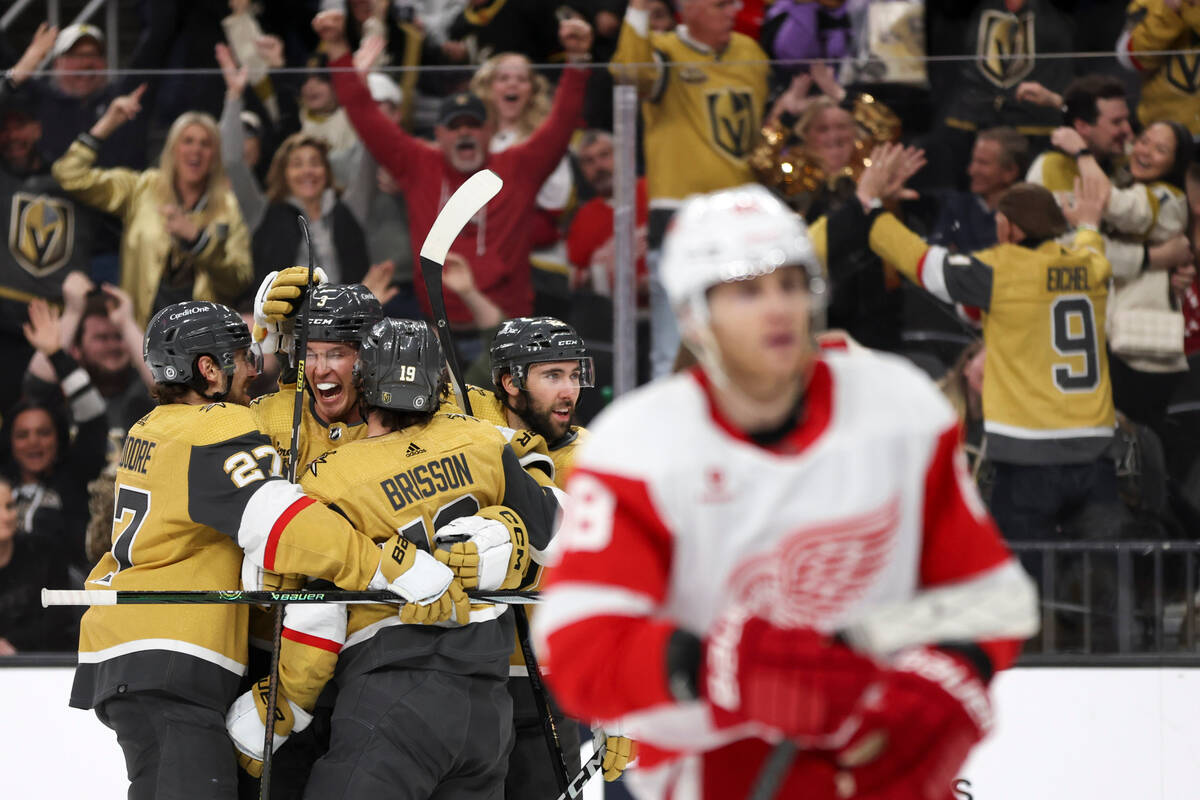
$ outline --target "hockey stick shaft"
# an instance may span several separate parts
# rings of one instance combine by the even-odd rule
[[[325,591],[298,590],[282,592],[272,591],[242,591],[200,590],[178,591],[142,590],[70,590],[42,589],[42,607],[147,604],[234,604],[279,605],[298,603],[365,603],[402,604],[406,602],[402,597],[386,590],[370,591],[329,590]],[[537,603],[540,595],[535,591],[502,590],[492,591],[471,590],[466,593],[473,602],[518,605]]]
[[[543,730],[548,750],[552,760],[556,779],[561,792],[566,792],[569,787],[566,758],[562,748],[561,742],[547,690],[541,680],[540,670],[532,646],[528,618],[524,608],[516,608],[514,615],[517,637],[525,662],[534,700],[538,707],[542,720]]]
[[[473,412],[449,327],[445,308],[442,275],[443,266],[450,247],[469,220],[483,208],[499,191],[504,182],[494,173],[485,169],[471,176],[449,197],[431,228],[420,251],[420,267],[433,314],[436,332],[451,373],[460,407],[470,416]],[[542,684],[535,656],[530,639],[528,621],[523,609],[514,610],[518,641],[527,665],[533,695],[541,715],[548,748],[555,763],[557,780],[561,790],[566,791],[568,784],[565,761],[547,692]]]
[[[292,424],[288,465],[288,480],[294,483],[298,470],[300,433],[306,375],[306,364],[308,329],[307,323],[315,272],[315,255],[307,222],[303,215],[298,215],[297,219],[304,236],[309,255],[306,289],[301,299],[295,324],[295,351],[294,360],[297,370],[292,417]],[[266,704],[266,719],[274,721],[278,700],[279,678],[278,672],[284,622],[284,605],[277,605],[273,611],[273,633]],[[273,757],[274,724],[265,726],[262,770],[260,780],[260,800],[269,800]]]
[[[580,800],[583,796],[584,786],[597,774],[601,771],[606,753],[606,735],[603,730],[597,730],[593,738],[594,749],[592,753],[576,774],[569,779],[565,788],[556,800]]]

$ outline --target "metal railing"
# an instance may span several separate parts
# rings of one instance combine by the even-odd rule
[[[106,57],[109,65],[115,67],[118,61],[119,49],[119,0],[91,0],[68,24],[76,24],[89,22],[103,5],[106,11],[104,23],[106,44]],[[7,30],[34,0],[15,0],[0,18],[0,31]],[[61,25],[61,0],[48,0],[45,4],[46,11],[42,18],[52,25]]]
[[[1162,540],[1154,541],[1076,542],[1035,541],[1010,544],[1039,585],[1042,614],[1042,631],[1027,643],[1020,663],[1027,666],[1050,665],[1122,666],[1200,665],[1200,649],[1197,645],[1197,600],[1200,542]]]

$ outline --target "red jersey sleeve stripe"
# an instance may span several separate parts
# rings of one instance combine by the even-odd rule
[[[282,633],[282,637],[299,644],[324,650],[334,654],[338,654],[342,648],[342,644],[338,642],[298,631],[285,627]]]
[[[274,523],[269,534],[264,553],[264,568],[268,570],[274,570],[276,554],[280,538],[284,530],[293,518],[303,510],[316,501],[312,498],[306,496],[298,499],[287,507],[279,516]]]

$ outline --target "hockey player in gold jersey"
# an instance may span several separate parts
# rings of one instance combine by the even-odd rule
[[[365,425],[360,414],[352,374],[361,332],[383,318],[382,306],[372,293],[362,284],[330,284],[319,281],[313,292],[308,322],[307,392],[301,424],[298,472],[314,458],[329,449],[365,436]],[[255,336],[265,345],[264,352],[280,349],[287,353],[293,314],[307,279],[307,268],[291,267],[266,276],[260,287],[255,308]],[[251,404],[262,431],[268,434],[286,462],[289,457],[295,384],[284,383],[278,391],[255,399]]]
[[[251,334],[235,311],[211,302],[188,301],[163,308],[150,323],[145,338],[145,358],[156,383],[158,407],[131,428],[117,474],[111,550],[102,557],[87,580],[87,589],[238,589],[243,553],[263,568],[318,576],[347,589],[388,589],[415,603],[446,605],[452,581],[414,591],[405,578],[413,563],[393,556],[404,547],[398,535],[384,549],[281,476],[281,458],[246,407],[246,387],[258,371],[250,354]],[[71,706],[95,709],[98,717],[116,732],[126,758],[131,798],[236,797],[236,766],[222,719],[247,668],[246,605],[154,606],[94,606],[83,617]],[[295,720],[288,716],[277,728],[285,735]]]
[[[511,705],[504,687],[513,633],[512,617],[504,606],[455,607],[454,619],[397,615],[393,606],[355,605],[334,616],[327,607],[288,607],[280,670],[281,692],[290,707],[310,708],[323,684],[335,676],[340,692],[333,712],[330,750],[314,765],[305,797],[377,797],[382,786],[392,797],[497,797],[511,741]],[[517,588],[524,580],[532,550],[547,548],[558,500],[526,474],[504,436],[492,425],[466,415],[437,413],[447,388],[437,339],[425,323],[384,319],[364,335],[355,372],[369,436],[319,456],[305,469],[302,486],[382,541],[397,530],[415,552],[454,564],[467,588]],[[236,743],[261,741],[261,724],[245,710],[251,701],[244,696],[232,707],[227,723]]]
[[[582,388],[594,386],[594,364],[582,339],[572,327],[553,317],[525,317],[506,320],[498,330],[490,349],[492,383],[491,392],[474,386],[468,390],[474,415],[515,431],[515,437],[537,435],[544,439],[554,467],[553,484],[564,488],[578,449],[588,435],[585,428],[574,424],[574,413]],[[557,789],[545,746],[541,719],[519,645],[512,655],[508,688],[513,700],[515,739],[509,762],[505,796],[509,798],[553,796]],[[606,780],[616,780],[637,751],[630,739],[616,735],[607,737],[604,773]],[[573,759],[579,745],[576,725],[555,709],[556,723],[562,749]],[[540,574],[534,586],[542,585]]]
[[[1104,323],[1111,271],[1097,227],[1109,192],[1106,181],[1078,180],[1072,215],[1077,228],[1072,248],[1055,241],[1068,230],[1068,222],[1049,190],[1024,182],[1008,189],[997,204],[997,246],[969,254],[951,254],[939,246],[930,247],[889,213],[869,213],[870,248],[944,303],[960,303],[981,311],[986,352],[983,387],[983,409],[987,456],[996,466],[990,508],[1007,539],[1055,539],[1058,528],[1086,508],[1114,522],[1122,517],[1113,462],[1106,454],[1113,438],[1115,420],[1105,343]],[[884,190],[892,151],[884,149],[860,182],[858,190],[863,209],[870,209]]]

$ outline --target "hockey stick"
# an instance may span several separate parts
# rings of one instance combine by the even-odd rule
[[[484,169],[471,176],[452,194],[433,223],[420,252],[420,268],[433,313],[436,332],[449,367],[460,407],[470,416],[472,411],[448,325],[442,283],[442,270],[449,248],[470,219],[476,214],[499,192],[503,182],[494,172]]]
[[[305,217],[301,213],[297,219],[304,236],[309,255],[309,261],[306,288],[301,298],[294,329],[295,363],[297,369],[292,419],[291,437],[288,464],[288,481],[294,483],[298,469],[299,453],[299,442],[305,384],[308,329],[307,323],[315,271],[315,253]],[[278,672],[284,622],[284,605],[279,603],[273,610],[273,634],[268,681],[265,715],[270,724],[265,724],[263,756],[260,783],[260,800],[270,800],[270,787],[274,732],[277,709],[279,682]]]
[[[556,800],[579,800],[583,795],[584,787],[602,768],[607,749],[606,744],[607,737],[603,729],[598,729],[594,732],[593,739],[594,749],[592,754],[579,770],[568,782],[566,787]]]
[[[451,245],[470,219],[482,209],[499,191],[504,182],[494,173],[485,169],[473,174],[452,194],[433,223],[420,252],[420,268],[433,313],[436,331],[451,373],[459,406],[469,415],[473,413],[447,320],[442,281],[443,266]],[[518,639],[526,664],[533,694],[541,714],[548,747],[556,766],[556,777],[560,790],[565,791],[568,786],[565,760],[546,690],[542,684],[536,659],[530,642],[528,620],[523,608],[514,608]]]
[[[303,589],[284,591],[202,590],[174,591],[152,590],[61,590],[43,588],[41,592],[42,607],[57,606],[84,606],[146,604],[236,604],[279,605],[295,603],[370,603],[405,604],[407,600],[387,590],[370,590],[358,591],[338,590],[318,591]],[[473,602],[503,604],[529,604],[539,602],[540,593],[528,590],[500,590],[492,591],[470,590],[466,593]]]

